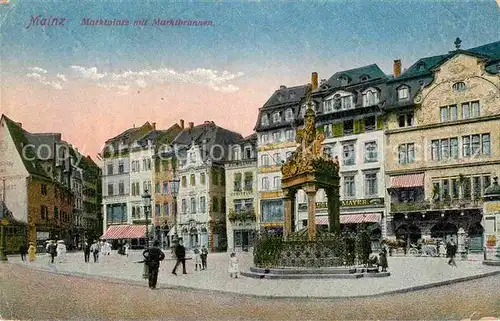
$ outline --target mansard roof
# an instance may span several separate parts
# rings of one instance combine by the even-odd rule
[[[241,134],[234,132],[216,125],[215,123],[210,121],[206,121],[205,123],[182,130],[173,141],[173,144],[180,145],[191,145],[192,143],[196,145],[200,144],[204,142],[208,144],[216,144],[225,145],[234,143],[242,139]]]
[[[341,81],[341,77],[346,77],[348,80],[347,86],[351,86],[366,82],[367,81],[378,79],[385,79],[386,77],[385,73],[375,64],[364,66],[356,68],[343,71],[337,72],[333,75],[327,80],[325,85],[331,88],[347,87]],[[322,85],[321,84],[317,91],[322,89],[322,87],[327,87]]]
[[[263,109],[266,109],[268,107],[272,107],[286,105],[295,104],[299,102],[301,98],[306,94],[307,85],[300,85],[298,86],[290,87],[282,86],[277,90],[273,94],[263,106]]]

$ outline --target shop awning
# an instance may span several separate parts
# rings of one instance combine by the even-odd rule
[[[404,188],[419,187],[423,187],[424,185],[424,174],[422,173],[420,174],[415,174],[403,175],[391,177],[391,184],[390,188]]]
[[[340,215],[340,224],[350,224],[369,223],[371,222],[380,223],[381,219],[381,213],[361,213],[359,214],[346,214]],[[316,216],[316,225],[328,225],[328,216]]]
[[[101,237],[101,239],[134,239],[145,238],[146,229],[145,225],[117,225],[115,226],[110,226],[107,230]]]

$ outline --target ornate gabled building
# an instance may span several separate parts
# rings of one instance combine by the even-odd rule
[[[251,251],[260,225],[260,218],[257,214],[256,207],[258,206],[257,175],[257,153],[256,149],[257,139],[257,134],[252,134],[242,140],[232,147],[230,154],[230,160],[225,164],[226,188],[226,208],[227,218],[226,222],[227,230],[228,250],[239,251]]]
[[[178,175],[180,179],[180,185],[177,204],[177,216],[178,236],[182,238],[184,245],[188,248],[204,245],[211,251],[226,250],[227,246],[226,231],[226,206],[224,162],[228,159],[231,146],[242,139],[241,135],[218,126],[213,121],[206,121],[202,124],[195,126],[192,122],[173,141],[174,150],[177,154]]]
[[[260,109],[257,123],[254,129],[257,134],[257,160],[258,172],[257,181],[259,193],[259,202],[256,207],[258,216],[261,224],[261,228],[274,230],[277,233],[282,233],[284,220],[283,203],[283,195],[281,187],[281,167],[285,160],[295,151],[297,144],[295,140],[296,124],[296,116],[299,111],[299,103],[305,94],[306,85],[292,87],[280,86]]]
[[[386,184],[390,191],[386,199],[387,209],[390,213],[390,235],[414,242],[421,238],[439,237],[444,238],[456,237],[457,230],[463,228],[469,237],[471,250],[481,250],[483,230],[481,225],[482,211],[482,195],[500,166],[500,79],[499,74],[500,42],[493,43],[465,50],[460,49],[460,40],[456,39],[456,49],[444,55],[422,58],[400,75],[397,67],[393,80],[389,80],[383,107],[387,114],[386,143],[389,148],[386,158]]]
[[[22,123],[17,123],[2,114],[0,121],[0,180],[2,184],[0,188],[1,213],[8,218],[7,233],[7,253],[17,252],[22,242],[35,242],[38,248],[43,251],[46,239],[64,239],[68,245],[72,245],[71,233],[73,222],[74,195],[71,189],[72,172],[79,159],[72,156],[66,143],[61,140],[61,133],[31,133],[22,128]]]

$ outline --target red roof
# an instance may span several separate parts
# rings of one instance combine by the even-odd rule
[[[379,223],[381,220],[381,213],[361,213],[357,214],[340,214],[340,224],[357,224],[361,223],[374,222]],[[328,225],[328,216],[316,216],[316,225]]]
[[[108,228],[106,232],[101,237],[101,239],[132,239],[145,238],[146,229],[145,225],[113,225]]]
[[[391,188],[400,188],[419,187],[423,187],[424,185],[424,174],[422,173],[420,174],[415,174],[403,175],[391,177]]]

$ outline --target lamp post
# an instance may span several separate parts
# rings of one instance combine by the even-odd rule
[[[148,214],[151,204],[151,196],[147,190],[145,190],[143,195],[142,196],[143,203],[144,207],[145,216],[146,234],[146,247],[149,247],[149,239],[148,220]]]
[[[177,241],[178,239],[178,235],[177,224],[178,226],[177,219],[177,198],[179,190],[180,180],[176,172],[174,170],[174,175],[172,179],[169,181],[171,193],[172,193],[174,205],[174,218],[175,222],[174,229],[174,236]]]

